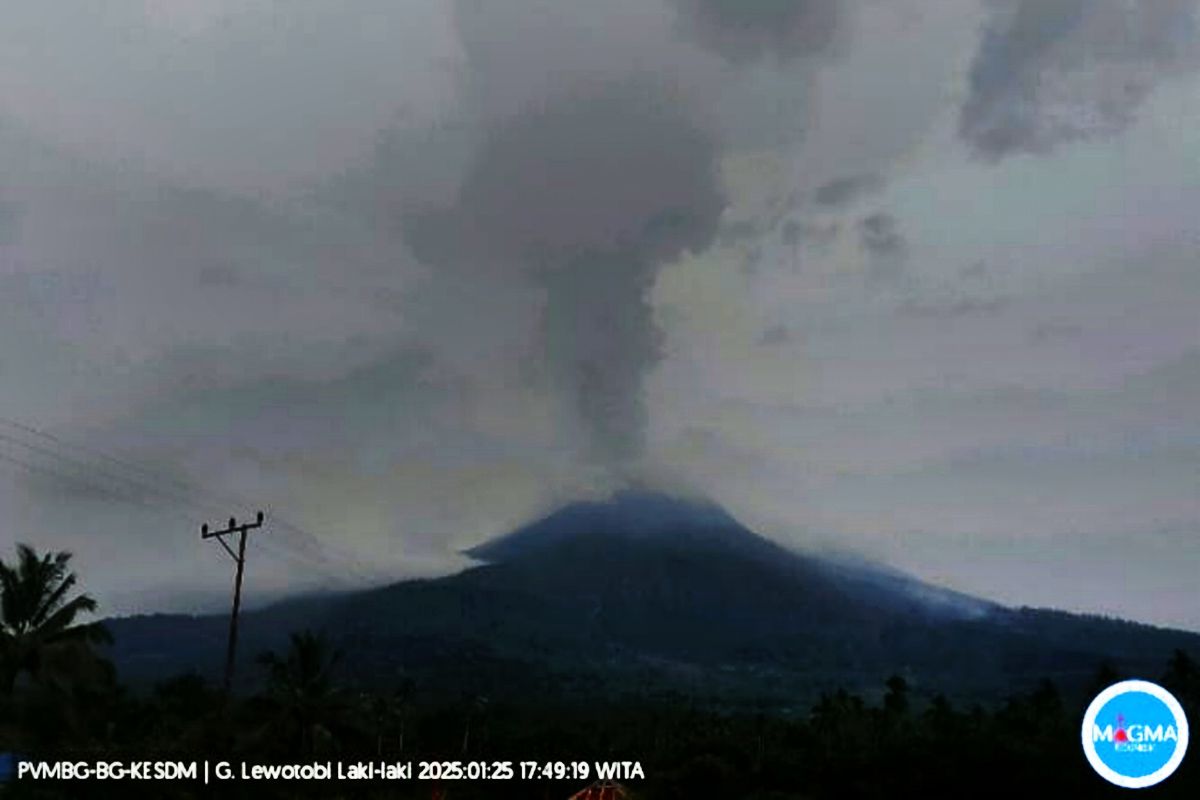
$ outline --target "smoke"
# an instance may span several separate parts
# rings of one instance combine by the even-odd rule
[[[771,55],[784,60],[826,52],[834,45],[840,25],[840,13],[837,0],[671,0],[678,10],[680,31],[693,41],[735,63],[751,62]]]
[[[818,206],[829,208],[840,208],[851,204],[867,194],[879,190],[884,184],[883,178],[875,173],[865,175],[853,175],[832,180],[818,187],[813,194],[813,199]]]
[[[529,282],[545,294],[544,315],[540,329],[547,379],[568,399],[585,431],[590,458],[608,466],[620,466],[639,456],[645,417],[641,393],[642,380],[659,358],[660,343],[648,297],[659,267],[686,252],[707,248],[715,234],[724,204],[718,173],[718,149],[680,100],[650,79],[634,78],[610,83],[582,84],[487,127],[454,202],[448,207],[423,210],[406,218],[406,237],[419,258],[441,270],[501,270],[515,280]]]
[[[859,224],[861,243],[871,253],[878,256],[889,256],[901,253],[905,246],[905,240],[898,228],[898,223],[895,217],[887,213],[877,212],[866,217]]]
[[[991,0],[991,14],[969,74],[969,94],[960,114],[960,134],[980,156],[995,159],[1019,152],[1045,153],[1064,142],[1117,134],[1132,123],[1140,106],[1163,79],[1197,66],[1199,54],[1195,13],[1196,0],[1159,0],[1133,3],[1126,0]]]
[[[8,201],[0,194],[0,247],[15,242],[17,238],[21,213],[21,208],[13,201]]]
[[[520,379],[544,389],[558,410],[563,443],[575,447],[579,431],[585,460],[624,478],[639,465],[647,420],[642,386],[663,355],[650,296],[662,267],[711,246],[727,203],[721,174],[723,155],[734,147],[761,147],[764,140],[794,142],[802,135],[816,63],[799,58],[831,50],[843,17],[832,0],[743,4],[713,2],[617,0],[604,4],[567,4],[554,0],[454,0],[454,17],[461,50],[453,65],[459,89],[455,113],[429,136],[404,130],[385,137],[371,162],[340,185],[341,200],[353,199],[388,236],[397,236],[429,271],[428,297],[443,316],[463,314],[459,328],[488,331],[519,364]],[[504,286],[506,303],[447,308],[436,298],[486,295]],[[730,62],[750,62],[773,54],[775,69],[730,69]]]

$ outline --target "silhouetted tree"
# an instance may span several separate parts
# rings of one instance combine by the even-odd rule
[[[1200,666],[1186,651],[1175,649],[1162,679],[1162,684],[1173,693],[1184,707],[1189,716],[1194,718],[1200,711]]]
[[[909,708],[909,689],[907,681],[899,675],[893,675],[886,682],[887,692],[884,698],[884,711],[890,717],[900,717],[906,714]]]
[[[462,751],[465,755],[469,748],[472,722],[475,716],[483,717],[487,710],[488,702],[488,698],[483,696],[474,696],[468,703],[462,743]]]
[[[360,698],[359,711],[369,720],[371,730],[375,738],[375,756],[383,756],[387,741],[394,741],[397,755],[404,752],[405,725],[414,689],[413,681],[407,677],[400,680],[392,692],[384,693],[365,692]]]
[[[334,670],[342,655],[332,648],[322,635],[306,631],[291,634],[289,650],[282,657],[272,652],[265,653],[257,659],[267,672],[267,684],[263,707],[268,718],[267,730],[302,755],[311,756],[319,742],[332,738],[332,729],[341,722],[344,715],[344,698],[332,681]]]
[[[160,682],[153,689],[146,714],[148,718],[145,723],[152,735],[161,740],[171,741],[180,747],[194,749],[204,746],[213,735],[212,730],[224,727],[221,715],[223,709],[219,691],[208,683],[203,677],[194,673],[188,673]]]
[[[77,583],[76,575],[68,569],[71,553],[59,552],[40,555],[29,545],[18,544],[15,564],[0,561],[0,694],[11,695],[18,676],[26,672],[35,683],[62,682],[96,670],[102,663],[90,648],[92,644],[111,641],[106,629],[99,623],[76,623],[79,615],[95,612],[98,604],[87,594],[69,596]]]
[[[1095,696],[1108,687],[1121,680],[1121,676],[1116,667],[1111,661],[1105,660],[1097,667],[1086,689],[1086,695],[1090,698]]]

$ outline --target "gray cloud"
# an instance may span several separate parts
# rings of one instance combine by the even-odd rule
[[[818,249],[826,248],[836,240],[841,230],[841,223],[837,220],[821,222],[795,218],[785,218],[779,228],[779,238],[782,245],[791,250],[796,254],[802,245],[810,245]]]
[[[770,55],[783,60],[828,52],[835,44],[842,23],[838,0],[671,0],[679,14],[679,29],[683,35],[729,60],[738,63],[753,61]]]
[[[486,283],[527,299],[504,307],[442,308],[442,314],[476,330],[524,330],[524,339],[510,335],[507,360],[518,362],[524,379],[543,386],[562,407],[561,434],[565,441],[581,439],[586,461],[620,471],[641,454],[645,418],[641,383],[660,357],[660,339],[648,297],[660,267],[686,252],[706,249],[717,234],[725,202],[719,174],[721,134],[727,132],[726,79],[690,48],[671,42],[669,22],[661,7],[623,0],[619,8],[568,7],[546,0],[502,4],[455,0],[454,17],[461,43],[459,107],[447,122],[429,132],[395,131],[384,135],[371,161],[330,185],[323,198],[371,220],[382,234],[399,239],[430,271],[425,298],[444,295],[449,287]]]
[[[758,273],[760,265],[763,260],[763,251],[760,246],[754,245],[747,249],[742,257],[739,269],[745,275],[752,276]]]
[[[344,546],[394,577],[456,565],[445,554],[513,528],[549,506],[607,490],[626,464],[633,475],[709,495],[791,544],[826,534],[934,580],[1013,598],[1196,623],[1181,537],[1167,550],[1135,552],[1140,535],[1160,523],[1195,530],[1196,386],[1195,157],[1186,84],[1166,85],[1190,65],[1191,29],[1167,21],[1184,3],[850,0],[837,4],[618,0],[421,0],[338,5],[237,2],[223,20],[212,4],[116,0],[79,13],[52,3],[14,4],[0,35],[0,355],[6,414],[152,468],[152,480],[190,495],[213,491],[201,510],[146,489],[94,486],[0,462],[0,501],[16,539],[77,551],[81,573],[109,610],[178,607],[185,591],[227,593],[223,554],[202,549],[193,525],[264,505],[334,547]],[[293,556],[254,559],[250,591],[295,591],[344,570],[274,528],[254,545]],[[1112,146],[983,168],[948,146],[960,133],[946,111],[970,117],[962,135],[978,155],[1018,153],[1117,130],[1136,113],[1157,115]],[[0,454],[80,476],[53,457],[0,444]],[[1111,579],[1128,570],[1130,592],[1112,601]],[[967,80],[969,112],[948,106]],[[112,561],[117,546],[140,561]],[[840,47],[852,21],[855,48]],[[1087,550],[1090,569],[1070,571]]]
[[[381,335],[395,338],[395,314],[370,308],[375,291],[401,285],[406,278],[402,252],[376,249],[355,225],[243,197],[177,186],[138,170],[88,161],[65,150],[35,143],[10,126],[0,137],[0,184],[19,188],[22,214],[16,237],[0,251],[0,301],[5,305],[0,327],[7,339],[25,338],[25,345],[6,354],[5,366],[16,385],[11,414],[37,414],[43,421],[82,426],[125,410],[144,395],[174,391],[176,381],[187,380],[195,390],[226,387],[266,370],[276,374],[325,375],[375,357]],[[176,370],[164,355],[180,351],[194,354],[187,371]]]
[[[1163,79],[1198,65],[1196,0],[1163,0],[1133,3],[1122,0],[989,0],[990,17],[969,74],[969,94],[960,113],[960,134],[978,154],[993,159],[1019,152],[1046,152],[1063,142],[1113,134],[1131,125],[1139,107]]]
[[[165,176],[213,188],[237,188],[250,193],[318,179],[369,147],[374,131],[404,114],[433,117],[453,84],[444,57],[454,41],[444,0],[360,0],[351,14],[339,6],[311,3],[281,5],[257,0],[147,4],[138,0],[113,0],[97,7],[53,8],[33,4],[9,5],[0,35],[0,72],[8,76],[3,96],[4,112],[20,115],[31,128],[52,139],[90,153],[146,165]]]
[[[708,135],[667,92],[650,83],[629,83],[589,86],[545,106],[523,111],[487,129],[485,142],[476,153],[449,217],[436,211],[413,218],[408,231],[418,252],[434,261],[486,258],[554,269],[578,255],[596,252],[630,252],[653,263],[678,257],[684,250],[707,245],[724,205],[716,174],[716,148]]]
[[[639,454],[644,416],[641,403],[641,379],[658,358],[658,338],[647,296],[658,266],[688,251],[706,248],[715,235],[724,203],[717,173],[717,150],[711,139],[668,92],[651,82],[626,81],[597,85],[582,85],[546,105],[522,111],[487,128],[452,207],[412,213],[405,232],[418,257],[442,270],[502,271],[519,281],[532,281],[547,294],[541,333],[549,378],[569,397],[586,429],[592,457],[613,466]]]
[[[776,324],[769,327],[763,331],[758,340],[759,345],[769,346],[785,344],[791,341],[793,337],[791,330],[785,324]]]
[[[1000,313],[1012,302],[1009,298],[997,297],[995,298],[960,298],[952,301],[939,303],[908,301],[900,305],[899,312],[902,316],[930,319],[947,320],[982,315],[992,315]]]
[[[1068,341],[1079,337],[1084,331],[1081,325],[1055,321],[1047,321],[1036,324],[1030,331],[1028,337],[1030,342],[1034,344],[1045,344],[1051,342]]]
[[[18,234],[21,214],[21,207],[14,201],[6,200],[0,195],[0,246],[15,242]]]
[[[987,263],[984,259],[979,259],[961,268],[959,273],[962,278],[969,280],[980,280],[984,279],[988,276],[989,268]]]
[[[899,229],[898,222],[893,215],[882,212],[876,212],[862,219],[858,224],[858,228],[862,245],[872,254],[878,256],[895,256],[903,253],[906,246],[905,239]]]
[[[786,246],[793,249],[797,248],[804,237],[806,232],[802,223],[795,219],[787,219],[781,227],[780,232],[781,242]]]
[[[848,204],[871,192],[876,191],[884,185],[881,177],[877,175],[855,175],[832,180],[818,187],[813,193],[813,199],[819,206],[832,207],[840,207]]]
[[[428,353],[418,348],[403,347],[338,376],[287,377],[265,373],[209,392],[214,367],[227,354],[170,348],[153,367],[162,378],[162,392],[142,394],[121,419],[99,431],[73,434],[66,442],[0,423],[0,460],[17,475],[15,483],[39,510],[23,523],[39,518],[59,543],[97,562],[89,573],[103,583],[111,574],[120,582],[125,577],[103,550],[132,528],[159,531],[147,541],[149,557],[161,561],[150,580],[183,592],[209,588],[220,571],[197,571],[194,542],[190,536],[162,535],[162,530],[184,532],[234,513],[241,515],[266,507],[270,521],[269,534],[254,545],[265,547],[271,557],[255,566],[254,598],[324,583],[362,582],[372,572],[348,552],[358,545],[342,521],[356,517],[371,519],[372,510],[359,508],[364,497],[352,488],[336,515],[341,521],[314,529],[292,525],[291,518],[321,518],[330,498],[405,461],[425,464],[432,475],[450,459],[484,461],[497,457],[485,438],[466,431],[463,422],[472,397],[467,387],[438,367]],[[405,550],[425,549],[429,513],[408,516]],[[105,453],[132,454],[113,461]],[[381,501],[367,495],[368,506]]]
[[[759,231],[755,222],[748,220],[738,220],[722,225],[720,230],[719,241],[724,246],[734,245],[740,242],[753,239],[759,235]]]

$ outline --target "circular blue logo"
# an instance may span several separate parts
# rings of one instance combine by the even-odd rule
[[[1166,779],[1178,768],[1185,754],[1188,740],[1188,726],[1182,707],[1168,691],[1148,681],[1130,680],[1118,683],[1102,691],[1091,703],[1084,716],[1082,731],[1083,748],[1089,762],[1096,772],[1113,784],[1127,788],[1142,788],[1154,785]]]

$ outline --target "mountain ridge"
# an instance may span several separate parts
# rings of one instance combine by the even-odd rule
[[[401,675],[418,675],[428,686],[451,690],[470,685],[497,695],[537,686],[583,684],[597,691],[648,691],[685,684],[695,691],[736,697],[785,696],[837,685],[876,685],[886,674],[903,673],[919,684],[984,695],[1049,676],[1079,683],[1107,660],[1143,676],[1178,647],[1200,653],[1200,635],[1051,612],[1010,608],[926,584],[898,573],[799,553],[756,534],[716,504],[639,491],[618,493],[607,500],[569,504],[509,533],[464,552],[479,563],[453,575],[400,582],[361,591],[294,599],[243,614],[240,675],[246,680],[253,654],[285,645],[287,632],[303,628],[324,630],[346,654],[344,668],[355,681],[386,684]],[[110,623],[117,640],[112,653],[122,671],[149,679],[192,668],[211,675],[219,660],[228,618],[222,617],[127,618]]]

